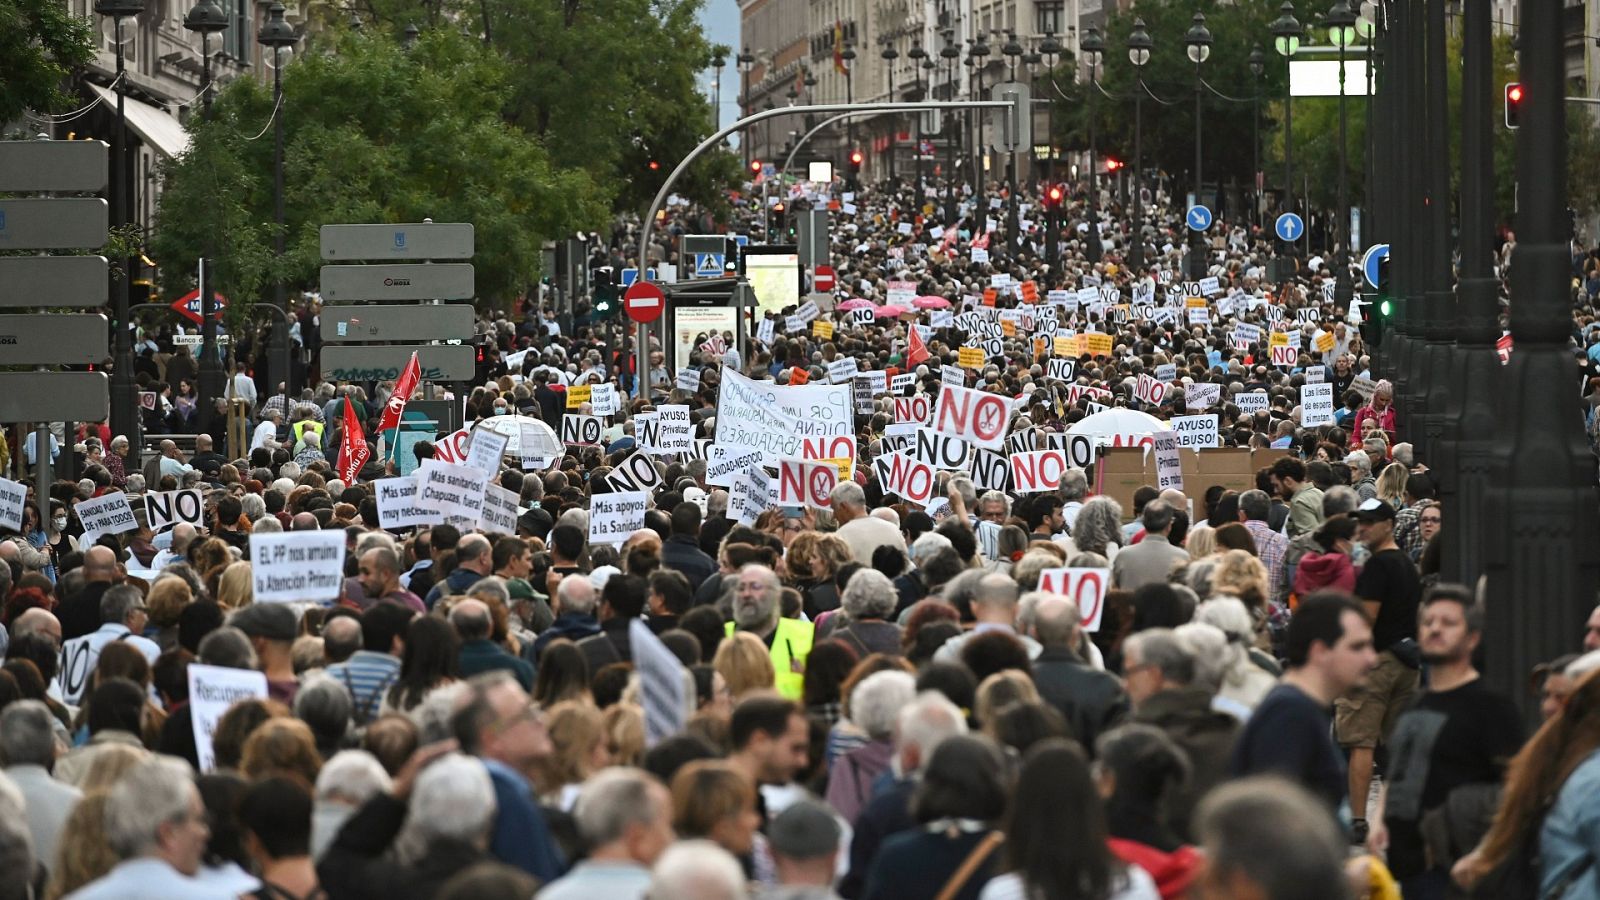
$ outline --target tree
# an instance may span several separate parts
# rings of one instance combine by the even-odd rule
[[[69,76],[89,63],[94,57],[93,26],[90,20],[72,15],[60,0],[0,0],[0,76],[0,122],[12,121],[28,110],[47,112],[63,111],[74,103],[74,97],[61,89]]]
[[[186,263],[204,253],[217,259],[217,286],[240,307],[279,275],[294,289],[315,287],[321,263],[319,225],[333,223],[422,221],[464,221],[475,225],[478,297],[499,304],[526,290],[538,275],[541,241],[597,227],[605,221],[605,196],[586,172],[554,164],[541,141],[505,123],[500,114],[514,91],[510,67],[483,45],[447,28],[427,31],[410,51],[370,26],[361,34],[334,30],[284,68],[286,254],[280,267],[269,250],[273,233],[271,88],[249,78],[234,82],[215,102],[213,120],[195,127],[190,151],[169,166],[153,244],[169,292],[190,277]]]

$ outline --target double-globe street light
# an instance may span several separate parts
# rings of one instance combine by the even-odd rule
[[[1154,45],[1142,18],[1136,18],[1131,32],[1126,42],[1128,57],[1135,70],[1135,172],[1132,201],[1133,208],[1131,244],[1128,260],[1136,278],[1140,275],[1144,267],[1143,236],[1143,220],[1142,115],[1142,98],[1146,89],[1142,76],[1144,66],[1148,63]]]
[[[1294,7],[1290,0],[1285,0],[1280,9],[1280,17],[1270,25],[1270,31],[1273,36],[1275,50],[1285,58],[1286,69],[1300,46],[1302,27],[1294,15]],[[1283,193],[1280,200],[1281,212],[1294,212],[1295,204],[1292,183],[1292,90],[1289,86],[1290,78],[1286,70],[1285,84],[1286,88],[1284,126],[1284,174]],[[1286,259],[1279,262],[1285,271],[1276,272],[1273,281],[1284,281],[1293,262]],[[1286,255],[1292,256],[1294,250],[1293,241],[1286,248]]]
[[[1099,227],[1098,204],[1098,166],[1095,123],[1095,101],[1100,89],[1098,83],[1098,70],[1103,58],[1105,43],[1098,29],[1090,26],[1080,41],[1079,50],[1088,68],[1091,89],[1085,93],[1088,98],[1087,112],[1088,180],[1086,217],[1088,226],[1085,257],[1092,264],[1100,261],[1103,247]]]
[[[1338,0],[1324,19],[1332,45],[1338,48],[1339,86],[1338,119],[1339,167],[1337,185],[1337,249],[1335,255],[1335,308],[1349,309],[1353,291],[1350,272],[1351,236],[1348,190],[1347,145],[1346,76],[1345,72],[1346,50],[1356,39],[1356,16],[1346,0]]]
[[[131,224],[133,209],[131,147],[127,138],[125,49],[122,34],[124,20],[140,15],[145,9],[144,0],[97,0],[94,7],[95,13],[112,19],[115,31],[115,61],[116,125],[111,162],[115,172],[110,193],[112,220],[118,226]],[[113,298],[114,325],[113,370],[109,387],[112,434],[127,436],[136,451],[141,444],[138,414],[139,408],[133,376],[133,359],[129,321],[130,289],[134,260],[125,257]]]
[[[281,76],[283,50],[291,47],[299,40],[296,31],[284,18],[285,9],[280,0],[274,0],[267,12],[267,17],[258,31],[257,43],[271,52],[273,65],[274,189],[275,252],[278,269],[274,276],[274,303],[287,315],[289,311],[283,281],[282,262],[285,251],[285,234],[283,98]],[[296,392],[292,383],[293,369],[286,321],[280,320],[273,325],[272,342],[285,362],[281,380],[284,386],[286,409],[288,397]]]
[[[198,364],[199,425],[202,432],[210,432],[215,412],[215,399],[224,395],[225,374],[217,344],[217,330],[208,256],[203,253],[197,282],[202,320],[200,358]],[[229,26],[228,16],[214,0],[200,0],[186,15],[183,24],[186,30],[200,35],[202,44],[202,121],[210,121],[213,91],[209,42],[211,35],[221,33]]]
[[[1194,136],[1195,150],[1194,173],[1194,206],[1203,205],[1203,80],[1200,67],[1209,59],[1213,38],[1206,26],[1204,13],[1197,11],[1193,14],[1192,25],[1185,36],[1187,56],[1194,65]],[[1191,254],[1189,264],[1189,277],[1196,280],[1204,277],[1206,268],[1205,238],[1200,229],[1190,229],[1191,239]]]
[[[893,38],[886,35],[881,40],[883,47],[879,55],[885,62],[887,77],[887,98],[892,102],[895,98],[894,71],[895,64],[900,55],[893,42]],[[896,161],[898,137],[898,114],[891,114],[889,118],[888,173],[891,182],[896,182]]]

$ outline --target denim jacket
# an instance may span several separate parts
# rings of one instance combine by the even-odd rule
[[[1542,862],[1540,897],[1556,896],[1564,900],[1600,900],[1600,875],[1595,864],[1600,854],[1600,804],[1594,801],[1600,793],[1600,749],[1589,755],[1573,772],[1562,786],[1543,823],[1540,844]],[[1571,882],[1564,893],[1554,894],[1552,889],[1564,882]]]

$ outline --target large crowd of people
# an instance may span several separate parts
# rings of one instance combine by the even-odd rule
[[[1245,222],[1219,220],[1205,245],[1206,273],[1188,277],[1182,213],[1159,194],[1134,268],[1126,215],[1109,191],[1090,214],[1079,196],[1051,233],[1037,196],[1024,197],[1013,251],[1000,187],[962,192],[960,224],[941,225],[934,198],[903,184],[784,196],[830,208],[835,289],[765,307],[736,332],[695,334],[686,354],[670,335],[636,363],[614,325],[539,297],[480,317],[478,377],[454,396],[469,434],[566,435],[564,417],[600,416],[598,440],[494,454],[448,484],[483,515],[428,503],[429,473],[464,473],[470,460],[446,434],[400,444],[384,418],[423,393],[419,385],[320,381],[314,300],[296,322],[296,397],[273,381],[261,342],[240,334],[225,398],[249,414],[248,444],[196,411],[194,359],[159,327],[140,334],[139,375],[151,453],[99,422],[8,449],[19,462],[71,454],[80,481],[16,482],[29,499],[0,538],[0,898],[511,898],[1081,900],[1599,897],[1600,607],[1525,697],[1503,697],[1477,680],[1484,600],[1471,587],[1439,582],[1439,484],[1406,438],[1406,417],[1361,336],[1362,312],[1335,304],[1333,262],[1312,255],[1291,279],[1268,280],[1273,244]],[[762,241],[783,221],[739,198],[728,223],[676,206],[656,230],[644,267],[677,264],[676,237],[717,227]],[[332,532],[338,578],[286,597],[281,550]],[[1578,395],[1599,396],[1600,334],[1580,280],[1573,325]],[[853,454],[757,452],[727,436],[759,432],[848,438]],[[1005,399],[1000,435],[940,410],[961,394]],[[1216,479],[1171,454],[1173,432],[1206,435],[1177,453],[1229,452],[1235,467]],[[620,219],[597,271],[634,266],[638,223]],[[1046,484],[1020,474],[1018,459],[1045,451],[1063,462]],[[687,410],[688,439],[663,447],[662,408]],[[195,489],[204,506],[198,521],[181,520],[162,497]],[[825,432],[807,403],[843,396],[844,420]],[[822,493],[780,483],[788,465],[825,472]],[[133,521],[109,526],[98,501],[123,494]],[[415,489],[404,510],[383,491],[399,484]],[[1092,449],[1087,462],[1065,449],[1076,434]],[[931,472],[920,485],[899,464]]]

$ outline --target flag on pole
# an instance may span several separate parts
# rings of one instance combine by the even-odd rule
[[[916,327],[911,327],[910,331],[908,348],[906,358],[906,365],[908,369],[913,369],[931,356],[920,334]]]
[[[361,423],[356,414],[349,396],[346,396],[343,423],[343,432],[340,458],[339,475],[347,485],[355,483],[358,474],[371,457],[371,451],[366,442]]]
[[[420,380],[420,365],[417,352],[413,351],[412,355],[385,404],[378,430],[380,438],[392,429],[397,429],[411,394],[415,391]],[[395,446],[399,443],[396,435]]]
[[[842,75],[849,75],[849,70],[843,57],[844,43],[844,31],[841,20],[836,19],[833,31],[833,64],[836,71]]]

